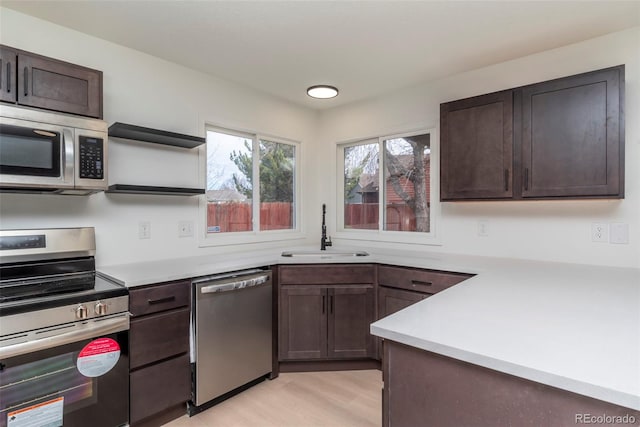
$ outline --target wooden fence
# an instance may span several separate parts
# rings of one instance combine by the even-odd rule
[[[364,203],[362,204],[353,204],[345,205],[344,209],[345,221],[345,228],[358,229],[378,229],[379,213],[378,203]],[[414,231],[416,227],[416,222],[414,213],[408,205],[401,203],[392,203],[386,205],[386,230],[395,231]]]
[[[223,203],[208,203],[207,227],[210,232],[228,232],[251,231],[252,227],[252,206],[250,202],[227,202]],[[266,202],[260,204],[260,230],[268,230],[291,229],[293,226],[292,204],[287,202]]]
[[[251,231],[252,217],[252,206],[250,202],[226,202],[224,203],[209,203],[208,208],[208,217],[207,224],[209,232],[228,232]],[[260,204],[260,230],[270,230],[291,229],[293,225],[293,205],[288,202],[266,202]],[[358,229],[378,229],[378,203],[365,203],[363,204],[353,204],[345,205],[344,211],[345,215],[345,228]],[[386,209],[386,230],[399,231],[415,231],[416,223],[413,211],[406,204],[387,204]]]

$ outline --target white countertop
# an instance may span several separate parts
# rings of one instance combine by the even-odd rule
[[[380,337],[616,404],[640,410],[640,269],[619,268],[434,253],[386,251],[377,250],[368,257],[329,257],[336,249],[330,248],[325,257],[284,258],[280,256],[280,249],[132,264],[100,267],[99,272],[115,281],[129,287],[276,264],[356,262],[389,264],[477,274],[470,279],[372,324],[370,332]]]

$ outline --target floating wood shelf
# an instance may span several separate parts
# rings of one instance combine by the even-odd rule
[[[191,196],[204,194],[206,189],[194,188],[168,187],[135,185],[119,184],[109,185],[107,193],[136,194],[153,195],[161,195],[184,196]]]
[[[171,132],[117,122],[109,127],[109,136],[153,143],[184,148],[191,149],[203,144],[207,141],[205,138]]]

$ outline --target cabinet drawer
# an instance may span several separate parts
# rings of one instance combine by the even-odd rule
[[[415,291],[430,294],[434,294],[454,285],[472,276],[461,273],[454,273],[398,267],[384,266],[378,267],[378,283],[385,286]]]
[[[130,373],[130,420],[131,424],[178,404],[189,400],[191,391],[191,372],[188,354]]]
[[[279,278],[280,284],[370,284],[374,282],[374,267],[369,264],[350,264],[344,265],[303,265],[281,266],[279,272]]]
[[[131,369],[189,351],[189,308],[178,310],[131,320],[130,333],[130,365]]]
[[[171,283],[155,285],[139,289],[134,289],[130,290],[130,311],[133,317],[181,307],[189,307],[190,299],[190,281],[180,281]]]

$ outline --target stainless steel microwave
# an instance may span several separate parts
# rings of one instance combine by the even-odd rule
[[[105,190],[107,186],[107,152],[108,134],[106,121],[78,117],[11,106],[0,105],[0,192],[28,192],[83,195]]]

